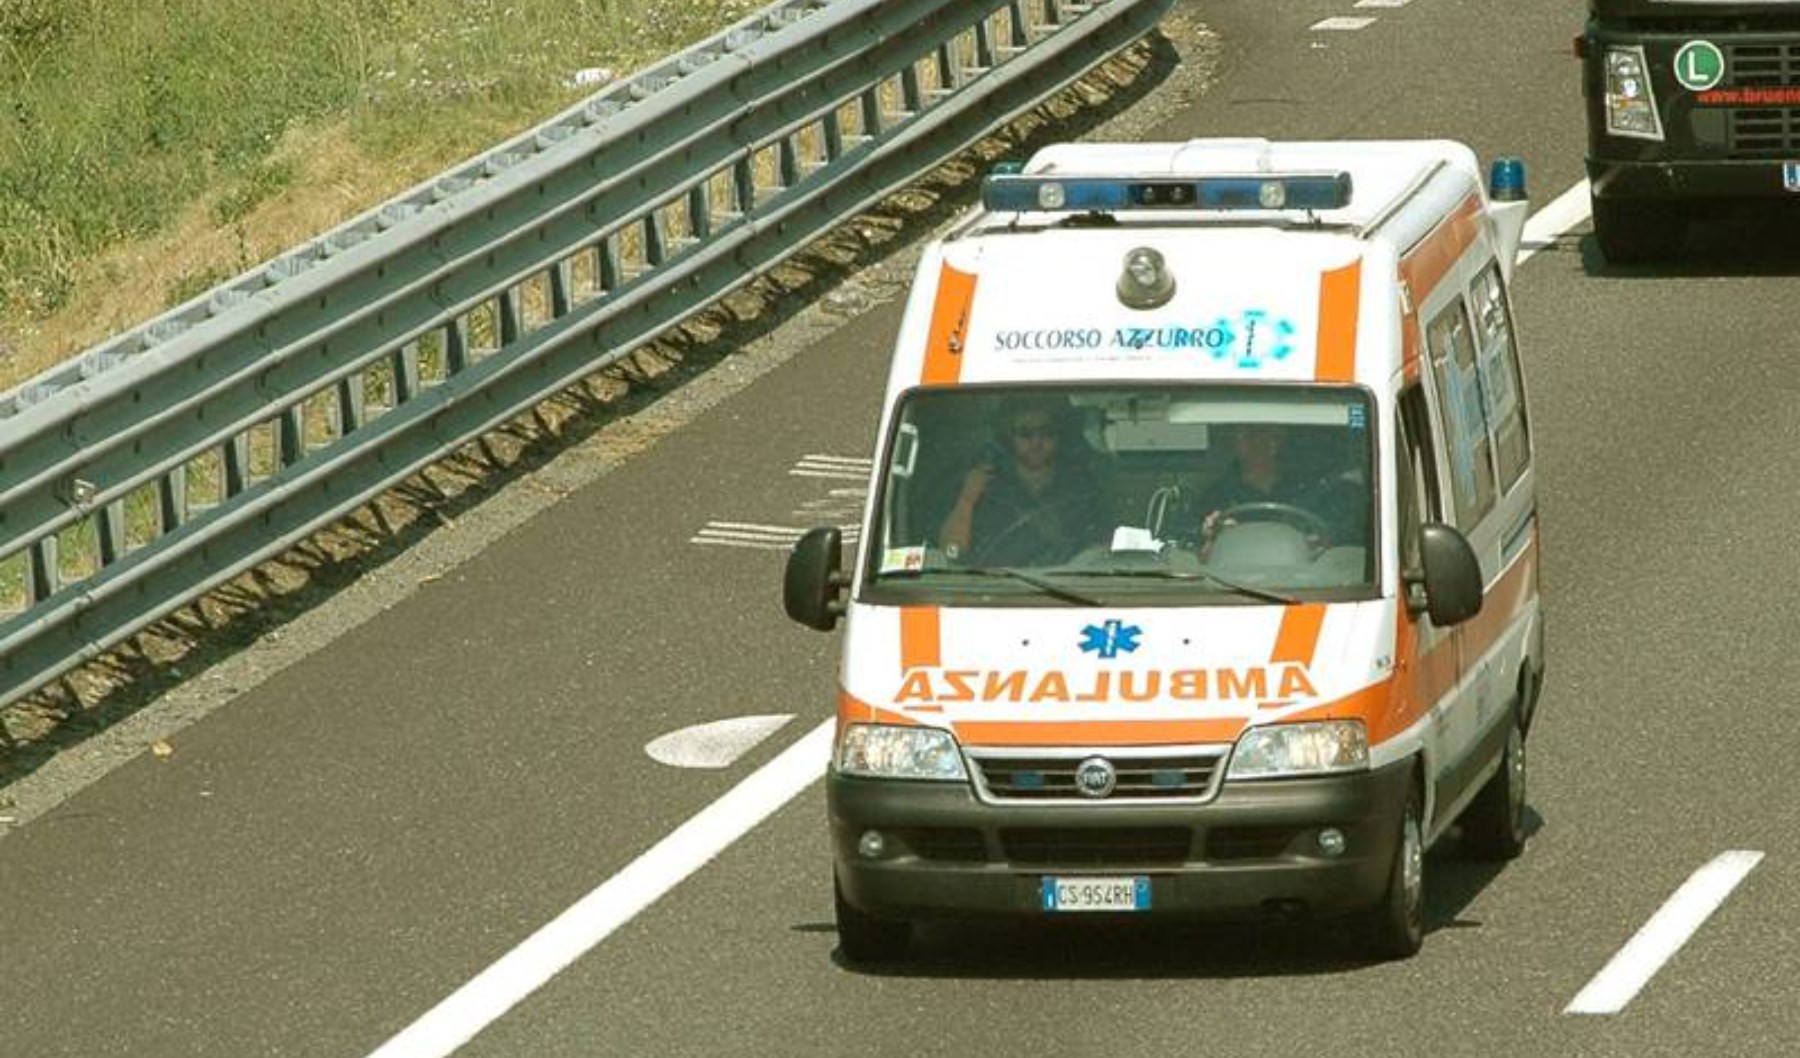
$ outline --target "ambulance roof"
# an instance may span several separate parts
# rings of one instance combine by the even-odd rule
[[[1278,142],[1260,139],[1202,139],[1179,143],[1060,144],[1040,150],[1023,168],[1024,177],[1077,179],[1084,178],[1268,178],[1344,176],[1349,200],[1339,208],[1218,210],[1170,208],[1111,211],[1118,220],[1130,223],[1172,223],[1210,220],[1275,225],[1304,222],[1327,227],[1370,228],[1402,204],[1408,194],[1441,172],[1464,184],[1480,181],[1479,167],[1473,153],[1463,144],[1442,140]],[[1003,223],[1009,226],[1055,224],[1066,217],[1052,213],[988,211],[973,231]]]
[[[1101,195],[1109,179],[1141,189],[1153,178],[1234,178],[1231,208],[1204,209],[1195,197],[1162,203],[1153,209],[985,210],[948,238],[925,267],[931,307],[917,321],[926,331],[901,340],[893,384],[1106,380],[1359,382],[1377,386],[1397,368],[1395,261],[1407,247],[1480,190],[1473,153],[1449,141],[1274,143],[1257,140],[1208,140],[1179,144],[1060,145],[1038,152],[1012,187],[1031,194],[1050,177]],[[1334,181],[1348,190],[1327,209],[1261,209],[1255,180],[1291,178]],[[1154,304],[1129,304],[1122,294],[1127,259],[1147,249],[1156,255],[1174,290]],[[1316,183],[1294,192],[1304,198],[1329,185]]]

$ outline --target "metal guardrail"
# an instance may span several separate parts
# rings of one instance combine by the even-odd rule
[[[787,0],[303,246],[0,396],[0,707],[10,703],[352,511],[411,475],[653,338],[950,157],[1152,29],[1172,0]]]

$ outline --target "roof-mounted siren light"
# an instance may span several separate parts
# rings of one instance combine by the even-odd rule
[[[1352,197],[1351,179],[1348,172],[1186,177],[1154,176],[1086,176],[1064,177],[993,174],[985,179],[982,191],[983,207],[991,212],[1078,212],[1111,213],[1123,211],[1326,211],[1346,208]]]
[[[1126,253],[1121,274],[1116,285],[1116,293],[1122,304],[1134,309],[1147,309],[1161,307],[1172,298],[1176,286],[1174,277],[1161,253],[1150,247],[1137,247]]]
[[[1529,209],[1526,187],[1525,165],[1521,159],[1509,156],[1496,159],[1491,165],[1489,175],[1489,211],[1498,245],[1498,253],[1504,275],[1509,281],[1521,246],[1523,231]]]

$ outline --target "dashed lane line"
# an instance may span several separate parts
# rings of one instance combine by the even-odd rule
[[[1761,851],[1733,850],[1719,856],[1697,870],[1571,1002],[1563,1012],[1570,1014],[1615,1014],[1624,1008],[1662,967],[1712,915],[1765,855]]]

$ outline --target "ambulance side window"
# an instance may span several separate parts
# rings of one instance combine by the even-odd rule
[[[1457,526],[1467,533],[1494,508],[1497,496],[1496,474],[1486,413],[1487,399],[1483,394],[1473,335],[1462,299],[1459,295],[1432,320],[1427,329],[1427,342],[1440,410],[1444,418],[1445,438]]]
[[[1487,416],[1494,433],[1501,489],[1510,489],[1520,478],[1529,464],[1531,455],[1520,364],[1502,277],[1497,262],[1488,266],[1475,281],[1472,297],[1480,340],[1480,372]]]

